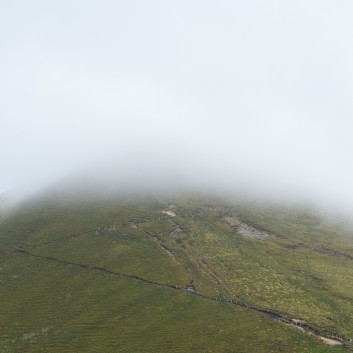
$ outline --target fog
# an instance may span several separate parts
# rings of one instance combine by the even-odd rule
[[[123,180],[137,183],[172,186],[178,184],[225,191],[244,190],[260,195],[289,200],[313,200],[319,204],[353,211],[352,177],[353,125],[353,40],[352,3],[348,1],[307,0],[303,1],[153,1],[13,1],[0,2],[0,127],[0,191],[23,190],[37,190],[72,176],[80,175],[117,183]]]

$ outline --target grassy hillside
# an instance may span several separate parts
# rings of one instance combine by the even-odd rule
[[[307,210],[257,204],[238,205],[237,200],[226,201],[215,198],[181,194],[165,195],[83,197],[67,193],[60,195],[48,195],[28,201],[17,208],[0,223],[0,352],[285,352],[342,352],[342,347],[330,347],[317,337],[339,336],[344,346],[350,350],[349,338],[353,336],[353,237],[348,228],[330,219],[322,218]],[[297,319],[305,330],[294,327]]]

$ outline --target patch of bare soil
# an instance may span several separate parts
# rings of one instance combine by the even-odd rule
[[[169,217],[174,217],[177,215],[175,213],[169,210],[165,211],[162,211],[162,213],[171,216]]]
[[[270,236],[269,235],[269,234],[265,232],[255,228],[245,223],[241,222],[235,226],[236,231],[243,236],[254,240],[263,240]]]
[[[342,345],[342,342],[341,341],[330,338],[325,337],[321,336],[318,336],[323,342],[330,346],[335,346]]]

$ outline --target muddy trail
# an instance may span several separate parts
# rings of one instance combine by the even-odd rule
[[[137,276],[123,273],[102,267],[68,261],[49,256],[37,255],[26,250],[20,247],[15,247],[14,251],[19,254],[58,263],[92,271],[96,271],[129,279],[181,292],[186,294],[191,295],[215,302],[222,303],[229,305],[241,307],[256,312],[262,316],[270,319],[299,329],[303,332],[319,339],[328,345],[339,346],[343,349],[353,351],[352,347],[345,345],[353,342],[352,339],[336,335],[324,330],[320,330],[309,324],[303,323],[299,320],[292,318],[286,314],[260,308],[243,301],[214,297],[205,295],[197,291],[194,287],[189,284],[182,288],[175,285],[165,284],[150,280]]]

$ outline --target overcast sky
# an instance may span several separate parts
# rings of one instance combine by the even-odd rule
[[[215,183],[237,184],[246,181],[265,189],[270,193],[313,195],[353,206],[353,171],[351,154],[353,150],[353,3],[347,0],[243,1],[156,1],[152,0],[98,1],[4,1],[0,1],[0,162],[0,191],[46,184],[105,158],[126,172],[143,174],[165,168],[191,179],[211,176]]]

